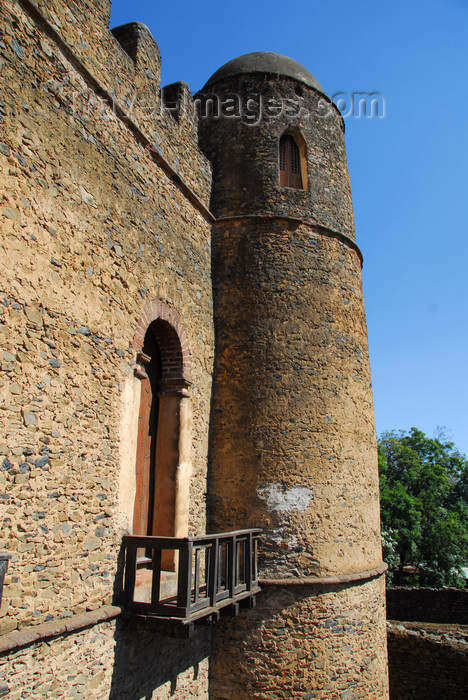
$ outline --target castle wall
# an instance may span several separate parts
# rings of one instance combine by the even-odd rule
[[[157,44],[146,25],[136,22],[108,31],[111,0],[77,0],[71,3],[60,0],[39,0],[35,3],[24,0],[23,5],[30,10],[27,15],[21,12],[16,0],[5,0],[14,18],[19,16],[30,25],[31,20],[25,18],[35,16],[32,7],[37,6],[50,25],[54,41],[58,40],[66,54],[68,47],[75,58],[105,90],[116,106],[121,106],[129,116],[149,135],[154,146],[162,153],[174,169],[202,200],[207,201],[211,186],[211,173],[203,157],[195,146],[197,138],[197,123],[192,105],[192,98],[185,83],[180,84],[182,108],[177,119],[169,115],[161,106],[160,91],[160,77],[161,59]],[[68,64],[65,65],[61,75],[55,75],[52,66],[60,71],[60,63],[49,55],[49,37],[41,34],[39,45],[41,62],[46,73],[43,88],[53,92],[71,97],[67,81]],[[99,111],[99,105],[90,106],[87,93],[82,94],[75,84],[73,88],[73,102],[77,111],[86,113],[88,109]],[[37,45],[25,36],[25,46],[31,46],[27,53],[33,53]],[[23,46],[21,39],[17,37],[20,52]],[[40,18],[30,26],[41,25]]]
[[[288,78],[266,76],[228,81],[223,88],[239,95],[275,96],[277,88],[300,106],[299,113],[252,125],[238,121],[202,119],[198,148],[198,122],[186,83],[173,84],[160,92],[160,54],[148,29],[137,22],[108,31],[109,0],[6,0],[1,22],[0,166],[2,170],[0,292],[2,324],[0,486],[5,547],[12,553],[0,612],[1,658],[10,696],[104,697],[247,698],[309,697],[386,698],[385,651],[375,443],[364,309],[341,117],[325,99],[331,118],[323,120],[321,94]],[[214,655],[210,656],[211,630],[199,629],[191,640],[172,640],[129,619],[117,618],[122,569],[121,536],[132,532],[140,396],[145,358],[138,357],[148,326],[159,318],[171,325],[171,347],[180,348],[183,388],[169,386],[171,412],[164,414],[170,429],[159,443],[170,447],[177,485],[175,527],[194,534],[258,526],[265,528],[260,554],[261,593],[258,606],[235,621],[221,621],[215,630]],[[288,191],[278,186],[278,142],[285,126],[301,129],[306,143],[304,170],[310,183],[305,190]],[[214,401],[211,405],[214,346],[214,302],[217,339]],[[176,359],[167,360],[167,387],[174,378]],[[217,176],[212,188],[210,158]]]
[[[391,700],[425,700],[429,698],[442,698],[446,700],[458,700],[465,697],[468,680],[468,642],[465,635],[455,635],[453,630],[439,629],[421,625],[421,629],[410,629],[404,624],[388,623],[388,647],[390,696]]]
[[[0,159],[2,173],[0,282],[2,343],[0,493],[2,508],[2,546],[12,552],[0,614],[0,634],[92,610],[111,602],[119,586],[117,575],[122,534],[131,533],[135,482],[135,460],[140,381],[134,374],[136,351],[143,330],[159,313],[176,326],[184,340],[183,352],[189,359],[193,418],[189,515],[190,534],[206,532],[206,467],[213,345],[209,195],[210,167],[198,150],[193,112],[178,119],[167,111],[149,117],[137,102],[132,106],[132,90],[143,86],[159,96],[159,52],[147,29],[139,25],[120,32],[122,42],[129,35],[137,59],[129,57],[106,27],[108,2],[99,16],[88,3],[39,3],[53,27],[43,24],[27,3],[7,2],[2,5]],[[51,672],[67,689],[65,665],[69,656],[78,668],[85,641],[89,659],[96,658],[102,677],[109,678],[115,645],[113,622],[101,628],[18,651],[17,660],[57,658]],[[14,690],[26,679],[31,689],[37,677],[19,661],[11,666],[7,681]],[[129,108],[129,119],[107,98],[118,83],[119,98]],[[206,687],[206,663],[199,659],[200,671],[191,690]],[[167,648],[164,639],[153,634],[153,648]],[[88,660],[80,673],[87,674],[93,663]]]
[[[417,621],[441,623],[468,624],[468,590],[464,589],[448,588],[441,589],[419,588],[392,587],[386,589],[387,616],[389,620]]]
[[[101,624],[75,633],[59,636],[42,643],[19,649],[0,660],[0,693],[3,686],[9,689],[8,700],[55,698],[85,700],[92,698],[115,700],[138,700],[143,697],[158,700],[184,700],[195,697],[204,698],[208,696],[208,674],[209,636],[203,629],[191,641],[161,637],[152,630],[136,629],[134,624],[118,620]]]

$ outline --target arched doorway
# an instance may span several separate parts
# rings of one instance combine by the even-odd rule
[[[180,336],[182,330],[164,318],[160,317],[153,320],[146,329],[140,351],[137,355],[137,367],[135,373],[141,382],[141,393],[138,426],[136,465],[136,485],[133,522],[133,534],[147,536],[184,537],[188,535],[189,491],[191,471],[191,433],[192,421],[189,391],[190,382],[186,379],[186,364]],[[161,565],[164,570],[175,571],[177,561],[174,552],[168,550],[163,552]],[[139,567],[150,563],[142,550],[139,557]]]

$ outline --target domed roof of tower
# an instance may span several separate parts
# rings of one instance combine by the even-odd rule
[[[209,79],[205,85],[205,87],[231,76],[242,74],[261,73],[269,73],[289,77],[301,82],[323,93],[323,88],[313,75],[302,65],[298,62],[286,56],[271,52],[253,52],[238,57],[229,61],[217,70]]]

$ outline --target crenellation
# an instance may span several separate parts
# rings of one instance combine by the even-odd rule
[[[15,23],[12,53],[15,63],[34,62],[43,58],[48,76],[41,82],[42,89],[63,104],[75,122],[84,124],[82,135],[86,140],[86,123],[100,114],[104,122],[111,120],[120,109],[125,118],[135,122],[145,133],[150,143],[167,158],[173,168],[202,201],[209,200],[210,169],[206,160],[199,152],[197,146],[196,120],[188,87],[182,91],[186,115],[181,129],[169,112],[162,108],[160,97],[160,58],[157,44],[146,27],[140,23],[125,25],[130,40],[138,50],[136,64],[127,54],[110,31],[100,25],[92,31],[92,51],[84,48],[76,39],[76,29],[72,23],[69,37],[63,26],[58,33],[56,25],[52,25],[52,34],[36,19],[21,11],[20,5],[13,0],[9,0],[8,7],[14,13],[5,17],[6,37],[14,30],[8,20]],[[30,41],[26,36],[22,43],[19,28],[27,27],[26,34],[33,33],[39,49],[26,53],[22,46]],[[69,60],[80,75],[78,84],[71,84],[69,72]],[[88,87],[90,77],[94,89],[90,91]],[[39,104],[35,109],[40,115],[42,111]],[[91,28],[93,24],[89,22],[84,26]],[[90,59],[89,56],[97,56],[99,60]],[[102,90],[108,97],[103,100]]]
[[[153,78],[158,86],[160,82],[160,71],[161,61],[159,49],[147,26],[139,22],[132,22],[127,24],[112,28],[111,32],[125,52],[132,60],[137,68],[146,70],[151,72],[151,76],[147,73],[148,77]]]

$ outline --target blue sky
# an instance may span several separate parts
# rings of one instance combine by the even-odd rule
[[[111,27],[133,20],[148,24],[161,50],[163,84],[184,79],[195,92],[217,68],[234,57],[253,51],[271,51],[286,54],[304,64],[317,78],[327,93],[379,92],[385,99],[384,118],[346,118],[346,138],[358,242],[364,254],[364,281],[377,430],[409,429],[413,425],[431,435],[442,425],[460,450],[468,455],[468,305],[465,282],[468,259],[468,88],[468,2],[462,0],[393,0],[389,2],[370,0],[297,0],[288,3],[272,0],[225,2],[218,0],[161,2],[157,0],[114,0]]]

